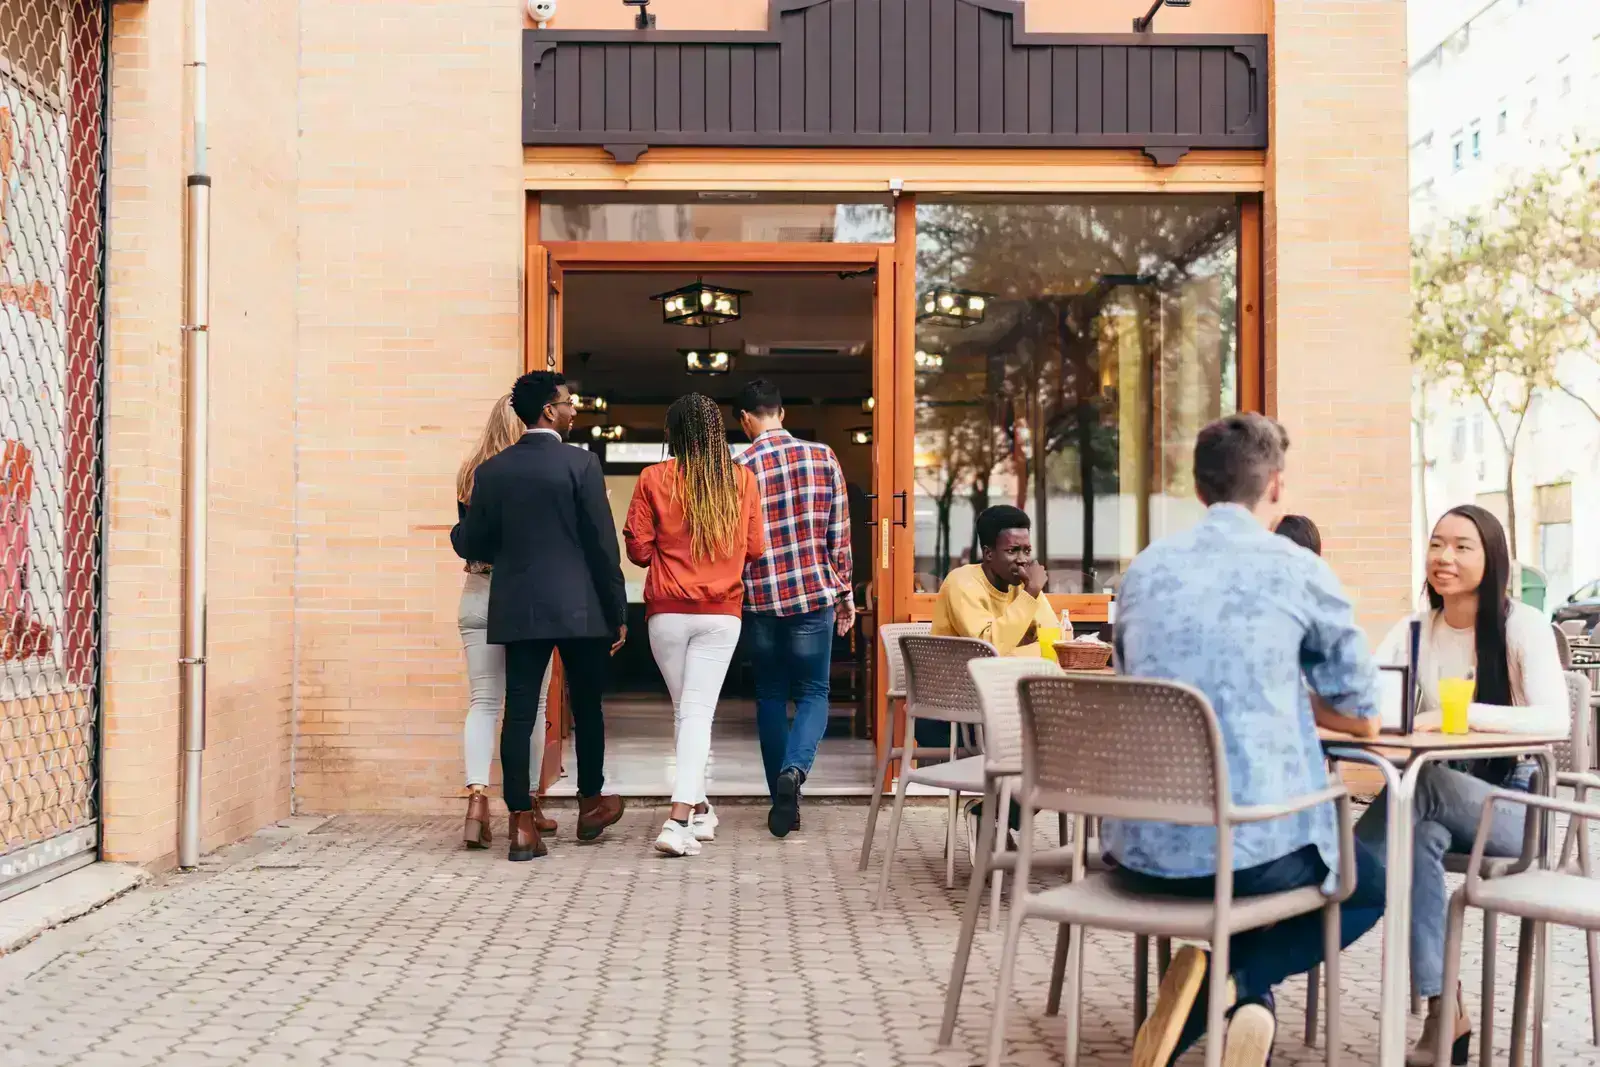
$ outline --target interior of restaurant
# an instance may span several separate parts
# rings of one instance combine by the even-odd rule
[[[646,466],[665,459],[664,424],[668,405],[687,392],[702,392],[721,403],[736,454],[749,445],[730,408],[743,384],[760,376],[776,383],[784,396],[788,429],[797,436],[826,443],[838,455],[849,490],[856,559],[871,558],[865,541],[874,473],[871,444],[873,278],[869,275],[719,271],[706,275],[636,272],[568,274],[564,280],[562,343],[565,372],[581,401],[572,439],[600,455],[619,539],[638,476]],[[629,601],[629,641],[614,659],[606,703],[608,787],[632,795],[665,795],[673,784],[673,714],[666,687],[649,649],[642,594],[645,574],[622,554]],[[860,792],[871,777],[873,749],[868,732],[870,614],[864,611],[855,630],[835,641],[830,724],[807,792]],[[755,725],[754,680],[743,640],[728,675],[714,725],[709,795],[763,795],[766,791]],[[736,297],[738,318],[709,328],[671,323],[659,297],[699,282]],[[856,574],[857,605],[869,607],[865,574]],[[551,787],[557,795],[572,784],[569,776]]]

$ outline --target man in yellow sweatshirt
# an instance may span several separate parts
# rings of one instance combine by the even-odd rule
[[[1030,518],[1019,508],[1002,505],[988,508],[979,515],[976,526],[982,562],[953,569],[941,585],[933,616],[932,635],[980,638],[992,644],[1002,656],[1039,656],[1038,629],[1058,625],[1044,592],[1047,582],[1046,569],[1033,558]]]

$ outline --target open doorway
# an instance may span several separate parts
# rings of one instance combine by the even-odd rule
[[[583,401],[572,439],[600,456],[619,536],[637,479],[645,466],[665,460],[664,424],[667,407],[686,392],[702,392],[722,404],[736,454],[748,445],[732,417],[731,402],[747,381],[764,377],[780,387],[787,411],[786,428],[797,436],[827,444],[838,456],[849,488],[858,622],[854,631],[834,642],[830,723],[807,787],[808,794],[860,793],[870,786],[874,768],[875,674],[873,501],[877,490],[873,429],[875,285],[872,271],[634,271],[564,271],[557,342],[565,374]],[[665,795],[674,781],[673,715],[666,688],[652,657],[644,619],[643,572],[623,556],[629,595],[629,640],[613,662],[606,703],[608,788],[629,795]],[[707,786],[711,796],[764,795],[766,788],[755,724],[754,679],[743,639],[718,706]],[[739,319],[712,328],[668,324],[656,296],[699,280],[741,293]],[[553,796],[572,792],[573,780],[565,776],[549,788]],[[569,746],[562,762],[574,765]]]

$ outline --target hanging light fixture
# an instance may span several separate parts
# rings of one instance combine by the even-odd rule
[[[935,372],[943,369],[944,358],[942,354],[920,350],[914,352],[914,362],[918,371],[927,372]]]
[[[734,357],[731,351],[719,348],[703,348],[701,349],[680,349],[679,353],[685,358],[686,373],[700,375],[725,375],[731,370]]]
[[[698,280],[694,283],[668,292],[655,295],[650,299],[661,302],[664,323],[676,325],[706,327],[738,320],[741,315],[741,298],[747,291],[711,285]]]
[[[875,397],[870,396],[861,401],[861,409],[864,414],[872,414],[875,410]]]
[[[622,440],[626,435],[626,428],[620,424],[598,425],[591,428],[590,435],[595,441],[612,442]]]
[[[574,394],[572,398],[575,412],[581,414],[602,414],[608,411],[608,402],[605,397],[591,394],[581,395]]]
[[[929,290],[921,296],[917,321],[936,325],[963,328],[983,322],[992,295],[980,292],[941,286]]]
[[[862,446],[871,444],[872,440],[872,429],[869,427],[857,427],[849,430],[850,438],[852,444]]]

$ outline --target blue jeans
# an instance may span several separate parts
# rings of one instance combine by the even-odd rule
[[[1274,986],[1290,977],[1308,971],[1324,962],[1321,912],[1313,912],[1231,937],[1228,965],[1240,1000],[1271,996]],[[1323,884],[1329,872],[1315,846],[1306,846],[1276,860],[1234,872],[1234,898],[1262,895]],[[1347,947],[1374,927],[1385,911],[1385,871],[1379,856],[1360,840],[1356,841],[1356,889],[1341,907],[1341,947]],[[1214,895],[1214,877],[1166,879],[1118,868],[1115,876],[1129,889],[1142,893],[1208,898]],[[1176,1050],[1180,1053],[1204,1034],[1207,1000],[1202,989]]]
[[[1495,787],[1473,775],[1438,764],[1428,764],[1419,773],[1414,801],[1413,874],[1411,905],[1410,957],[1414,984],[1419,997],[1442,995],[1448,900],[1443,859],[1448,852],[1470,852],[1485,799]],[[1513,857],[1521,854],[1526,809],[1501,803],[1497,807],[1484,854],[1493,857]],[[1387,796],[1380,795],[1357,822],[1356,835],[1383,858],[1387,833]],[[1504,787],[1527,792],[1534,769],[1532,762],[1519,765]]]
[[[828,720],[831,655],[834,632],[834,607],[792,616],[746,613],[743,620],[750,642],[756,684],[758,732],[769,792],[775,795],[777,779],[782,772],[793,767],[808,776]],[[791,727],[788,710],[791,698],[796,708]]]

